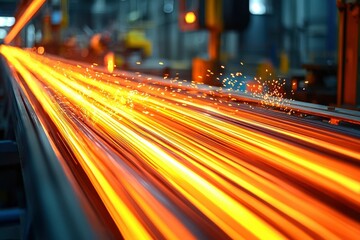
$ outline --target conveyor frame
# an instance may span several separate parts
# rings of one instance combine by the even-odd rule
[[[0,62],[1,76],[5,83],[6,95],[11,113],[8,127],[14,127],[17,144],[19,149],[20,159],[24,183],[26,200],[26,208],[22,235],[24,239],[34,238],[38,239],[99,239],[104,236],[104,229],[96,218],[84,196],[82,196],[78,186],[74,186],[74,181],[70,181],[70,176],[66,174],[50,144],[50,143],[32,107],[13,78],[9,67],[5,59],[0,55]]]

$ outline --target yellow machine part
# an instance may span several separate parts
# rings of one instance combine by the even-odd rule
[[[142,31],[136,30],[133,30],[129,31],[125,38],[125,44],[126,48],[131,49],[142,49],[145,56],[146,57],[150,56],[152,53],[152,46],[151,42],[147,39],[146,40],[145,33]]]
[[[223,27],[222,5],[222,0],[207,0],[206,3],[206,8],[205,17],[206,27],[218,31],[222,31]]]

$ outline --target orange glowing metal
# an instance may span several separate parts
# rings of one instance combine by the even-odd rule
[[[350,205],[353,212],[360,207],[360,168],[356,165],[325,153],[330,150],[344,157],[358,162],[360,158],[358,139],[300,124],[246,111],[234,113],[234,108],[227,104],[204,97],[192,97],[180,86],[170,91],[152,84],[138,83],[116,75],[95,72],[90,68],[76,66],[3,45],[0,50],[23,78],[18,84],[25,92],[28,87],[52,120],[90,180],[120,231],[126,239],[191,239],[205,237],[190,229],[198,228],[215,231],[206,236],[221,239],[227,237],[235,239],[311,239],[320,237],[326,239],[354,239],[360,235],[360,224],[354,219],[309,191],[305,191],[300,186],[314,187],[312,191],[327,194],[340,204]],[[280,136],[293,139],[285,142]],[[311,146],[303,148],[297,142]],[[157,196],[161,193],[150,189],[161,190],[162,197]],[[324,149],[320,153],[313,149]],[[171,203],[182,203],[175,207]]]
[[[33,0],[29,5],[24,11],[22,15],[17,19],[14,25],[11,29],[10,31],[4,39],[4,43],[7,44],[11,43],[12,41],[23,28],[36,13],[42,6],[45,2],[47,0]]]

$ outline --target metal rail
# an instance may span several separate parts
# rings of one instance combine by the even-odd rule
[[[72,176],[60,165],[59,160],[52,148],[48,138],[32,107],[25,96],[23,91],[19,88],[15,81],[10,69],[4,58],[0,55],[0,68],[6,87],[11,110],[11,123],[15,129],[16,140],[18,145],[25,189],[26,201],[25,222],[22,236],[26,239],[32,237],[43,239],[99,239],[105,236],[109,238],[109,234],[104,235],[105,231],[81,190]]]

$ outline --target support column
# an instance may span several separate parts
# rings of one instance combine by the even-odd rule
[[[339,11],[339,43],[338,78],[337,101],[338,106],[346,106],[356,108],[360,106],[360,89],[359,66],[359,42],[360,26],[359,22],[360,12],[360,0],[337,0],[337,4]]]

